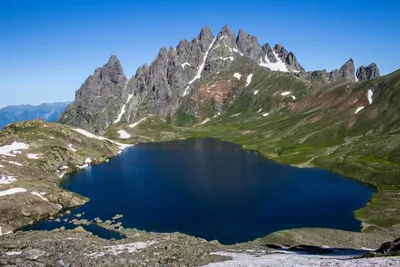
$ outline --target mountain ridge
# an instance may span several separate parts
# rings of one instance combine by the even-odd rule
[[[83,128],[92,132],[103,134],[111,125],[123,122],[129,122],[142,114],[151,113],[173,122],[179,114],[180,110],[185,109],[198,120],[204,119],[195,115],[200,113],[204,106],[192,104],[191,110],[187,108],[191,98],[197,91],[203,82],[217,78],[228,71],[233,72],[245,72],[252,69],[262,68],[272,71],[289,73],[305,82],[310,82],[320,84],[334,82],[344,79],[356,81],[355,68],[353,60],[349,60],[339,69],[328,72],[324,70],[306,72],[297,59],[293,52],[287,51],[284,46],[277,44],[272,47],[268,44],[260,45],[256,36],[251,35],[240,29],[236,36],[231,30],[229,25],[225,25],[215,37],[209,26],[203,27],[198,35],[191,42],[185,39],[181,40],[175,48],[162,47],[152,64],[145,64],[139,67],[134,75],[128,80],[118,59],[115,55],[111,56],[109,62],[101,68],[96,69],[95,73],[89,77],[77,92],[75,102],[69,106],[61,117],[60,122]],[[217,102],[217,107],[210,107],[216,114],[221,112],[227,98],[232,95],[232,82],[229,78],[227,83],[219,85],[222,95]],[[378,77],[380,72],[362,67],[356,71],[362,80]],[[109,73],[109,66],[118,63],[114,74]],[[113,78],[121,82],[116,87],[108,91],[113,85]],[[377,66],[373,63],[367,66]],[[93,95],[98,96],[94,101]]]

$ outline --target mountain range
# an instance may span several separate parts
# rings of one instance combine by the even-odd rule
[[[42,119],[48,121],[53,122],[57,121],[66,108],[71,102],[59,102],[55,103],[45,103],[38,105],[12,105],[4,107],[0,109],[0,129],[6,125],[12,123],[24,120]]]
[[[213,116],[221,113],[231,105],[227,100],[236,89],[242,90],[246,87],[240,82],[240,77],[251,70],[260,70],[287,73],[288,76],[321,85],[346,79],[350,81],[367,80],[380,76],[379,69],[376,64],[372,63],[366,67],[362,66],[355,72],[353,59],[348,60],[343,66],[330,72],[324,70],[310,71],[306,72],[297,59],[293,52],[289,52],[281,45],[277,44],[271,47],[268,43],[260,45],[256,37],[249,34],[241,29],[236,36],[227,24],[215,37],[209,27],[204,27],[198,36],[191,41],[185,40],[180,41],[176,48],[161,48],[155,60],[149,65],[144,65],[140,67],[132,78],[128,80],[118,59],[115,55],[111,56],[107,64],[95,70],[94,74],[89,76],[76,94],[75,102],[69,106],[61,117],[60,122],[87,129],[93,132],[103,134],[109,126],[122,122],[129,122],[141,115],[148,113],[154,114],[173,122],[178,122],[181,115],[193,117],[193,121],[205,119],[208,115]],[[208,86],[213,82],[213,88]],[[234,73],[240,73],[234,77]]]

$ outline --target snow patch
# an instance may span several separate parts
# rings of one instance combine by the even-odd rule
[[[187,62],[186,62],[182,64],[181,65],[181,66],[184,70],[185,66],[191,66],[191,64]]]
[[[64,170],[69,168],[70,167],[63,165],[65,166],[61,166],[60,169]]]
[[[359,81],[357,77],[355,75],[354,77],[356,82],[358,82]]]
[[[257,95],[259,91],[257,90],[255,90],[254,93],[254,95]]]
[[[92,162],[93,161],[89,158],[86,158],[85,161],[86,164],[91,164]]]
[[[0,185],[3,184],[3,185],[8,184],[10,184],[16,181],[17,179],[12,176],[10,176],[2,175],[0,178]]]
[[[23,188],[11,188],[11,189],[0,191],[0,197],[2,196],[13,195],[13,194],[26,192],[27,190]]]
[[[40,156],[39,158],[37,154],[28,154],[26,155],[28,159],[40,159]]]
[[[22,251],[12,251],[4,253],[8,256],[11,256],[18,255],[22,254]]]
[[[262,108],[260,108],[257,112],[256,110],[256,114],[260,113],[262,110]]]
[[[232,57],[224,57],[226,58],[221,57],[217,57],[217,59],[219,59],[225,61],[229,59],[229,60],[233,61],[234,59],[234,57],[230,56]]]
[[[373,93],[371,89],[370,88],[367,93],[367,97],[370,105],[371,103],[372,105],[373,99],[372,100]]]
[[[360,106],[362,107],[358,107],[355,112],[354,114],[355,114],[359,113],[363,108],[364,110],[364,106]]]
[[[138,121],[128,126],[131,128],[133,128],[139,124],[147,118],[143,118]]]
[[[293,98],[291,99],[296,100],[296,97],[293,95],[290,96]]]
[[[101,257],[105,255],[106,254],[118,255],[124,252],[129,253],[133,253],[137,251],[138,250],[146,248],[154,244],[159,243],[155,241],[147,241],[145,242],[139,242],[123,244],[110,246],[104,246],[105,252],[96,252],[89,254],[86,255],[93,258]]]
[[[232,267],[247,266],[260,267],[265,266],[274,267],[297,266],[307,266],[311,267],[322,266],[341,266],[345,267],[380,266],[399,266],[400,262],[400,257],[364,258],[359,258],[366,253],[362,251],[358,252],[345,251],[340,253],[336,253],[320,255],[303,254],[287,251],[284,252],[280,251],[276,251],[272,253],[263,254],[265,251],[261,251],[254,255],[244,253],[226,252],[219,252],[209,253],[212,255],[217,255],[231,258],[232,259],[221,262],[211,263],[204,266],[211,267],[223,267],[227,266]]]
[[[253,75],[254,74],[251,74],[247,76],[246,83],[245,87],[246,87],[251,84],[252,79]]]
[[[286,65],[279,57],[275,52],[274,50],[273,53],[275,57],[277,60],[278,61],[274,63],[270,62],[267,55],[265,55],[264,59],[262,58],[260,59],[260,63],[259,65],[263,67],[266,67],[273,71],[289,72]]]
[[[3,160],[3,162],[10,163],[8,164],[13,164],[18,166],[22,166],[24,165],[18,162],[12,161]]]
[[[29,149],[30,146],[28,144],[21,142],[14,142],[10,145],[1,146],[0,149],[0,155],[11,156],[15,157],[15,155],[11,154],[9,154],[15,150],[28,149]]]
[[[190,82],[189,80],[189,84],[190,86],[196,80],[201,78],[201,75],[204,68],[207,57],[211,48],[215,42],[216,39],[214,38],[212,42],[206,52],[203,58],[203,60],[201,64],[199,65],[197,74],[196,75]],[[188,93],[189,86],[184,90],[183,96],[186,96]]]
[[[291,94],[291,92],[289,91],[284,91],[286,92],[282,92],[281,95],[282,96],[287,96]]]
[[[234,117],[236,117],[242,114],[240,113],[238,113],[231,116],[233,118]]]
[[[266,117],[270,114],[269,113],[265,113],[261,116]]]
[[[127,139],[131,137],[131,135],[125,131],[123,130],[118,130],[117,133],[119,134],[119,138],[123,139]]]
[[[234,73],[233,77],[234,77],[238,80],[240,80],[241,76],[241,74],[239,73]]]
[[[34,191],[32,191],[31,194],[37,196],[43,200],[46,201],[50,201],[48,199],[42,196],[42,194]]]
[[[2,165],[0,165],[0,168],[4,168],[4,166]]]

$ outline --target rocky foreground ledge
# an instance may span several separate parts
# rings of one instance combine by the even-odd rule
[[[267,246],[251,242],[229,246],[220,245],[217,241],[208,242],[205,240],[177,233],[166,234],[151,233],[130,229],[121,230],[128,238],[121,240],[105,240],[92,235],[80,227],[68,231],[58,230],[50,232],[39,231],[25,232],[18,232],[0,237],[0,266],[119,266],[180,266],[207,266],[211,267],[226,266],[400,266],[400,257],[375,257],[387,255],[398,255],[399,245],[400,240],[385,244],[379,253],[372,253],[365,249],[354,250],[348,249],[333,249],[326,247],[305,246],[283,247],[272,245]]]

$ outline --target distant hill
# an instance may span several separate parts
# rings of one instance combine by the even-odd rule
[[[10,123],[25,120],[30,120],[39,118],[48,121],[53,122],[57,121],[60,116],[64,111],[67,106],[71,102],[57,102],[55,103],[45,103],[38,105],[11,105],[0,109],[0,129]]]

